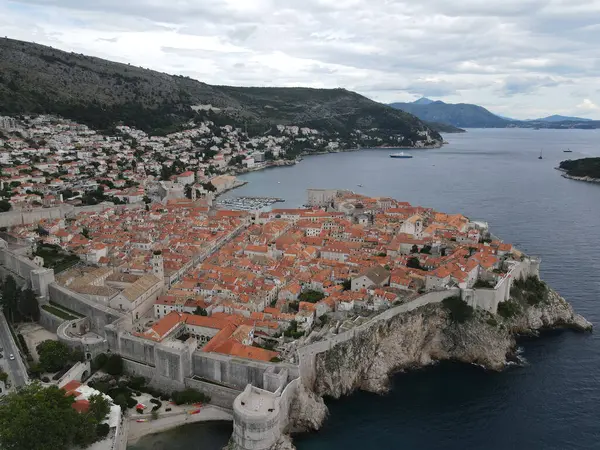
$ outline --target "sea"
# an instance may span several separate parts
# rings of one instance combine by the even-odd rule
[[[556,168],[561,160],[600,156],[600,130],[472,129],[466,133],[444,135],[449,144],[435,150],[403,150],[413,155],[413,159],[390,159],[390,149],[365,149],[355,152],[310,156],[295,166],[270,169],[241,176],[249,184],[227,194],[231,196],[277,196],[287,201],[275,207],[297,207],[306,203],[306,188],[343,188],[374,196],[386,196],[450,213],[462,213],[472,219],[488,222],[494,235],[542,258],[541,277],[567,299],[576,309],[596,326],[600,326],[600,185],[565,179]],[[546,333],[538,338],[520,341],[520,362],[497,374],[466,364],[444,363],[394,376],[391,391],[385,395],[358,392],[338,400],[325,399],[331,414],[319,432],[294,436],[298,450],[365,449],[437,450],[496,450],[517,449],[538,450],[600,449],[600,334],[582,334],[566,331]],[[189,425],[166,433],[142,438],[131,450],[221,450],[231,434],[231,424],[223,423]]]

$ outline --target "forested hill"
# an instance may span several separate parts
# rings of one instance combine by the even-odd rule
[[[600,181],[600,158],[586,158],[574,160],[570,160],[562,161],[559,166],[561,170],[565,171],[567,175],[574,177],[588,177],[596,179]]]
[[[46,113],[57,114],[83,122],[98,129],[106,129],[120,121],[147,131],[158,132],[174,131],[182,123],[199,116],[209,116],[212,120],[245,125],[250,133],[260,133],[276,124],[307,126],[328,133],[347,135],[355,130],[378,129],[382,135],[401,135],[409,142],[423,141],[423,132],[437,140],[442,140],[437,132],[412,115],[373,101],[356,93],[341,89],[216,87],[186,77],[176,76],[79,54],[65,52],[41,45],[3,38],[0,42],[0,114]],[[208,110],[206,104],[216,108]]]

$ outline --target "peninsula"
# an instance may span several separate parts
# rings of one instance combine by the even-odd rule
[[[564,172],[562,176],[566,178],[582,181],[600,183],[600,158],[582,158],[584,159],[562,161],[557,169]]]
[[[554,327],[590,331],[592,325],[574,312],[570,305],[539,278],[540,259],[492,237],[487,224],[386,197],[373,198],[349,191],[333,189],[308,189],[307,208],[264,211],[234,211],[213,205],[211,196],[188,199],[165,198],[145,205],[97,205],[55,212],[47,216],[20,214],[20,221],[8,225],[0,248],[0,271],[5,278],[6,299],[15,281],[30,285],[39,304],[38,322],[68,350],[69,371],[57,373],[43,347],[34,345],[41,331],[22,326],[22,312],[34,307],[26,294],[19,294],[3,306],[10,327],[16,327],[22,338],[2,342],[19,358],[6,379],[40,378],[45,386],[57,385],[75,398],[79,408],[97,391],[108,397],[111,410],[104,439],[111,448],[122,449],[129,433],[133,439],[144,433],[184,424],[191,415],[198,420],[233,417],[233,433],[228,448],[235,450],[292,448],[290,433],[318,429],[328,415],[322,396],[340,397],[358,389],[386,393],[391,373],[449,359],[479,365],[490,370],[501,371],[516,353],[516,336]],[[0,434],[0,444],[11,443],[9,434]],[[9,415],[3,426],[12,427]]]

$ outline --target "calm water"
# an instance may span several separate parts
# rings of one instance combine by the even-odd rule
[[[413,151],[414,159],[394,161],[388,157],[390,150],[374,150],[309,157],[296,166],[251,173],[243,176],[250,183],[229,195],[275,195],[286,199],[285,208],[305,204],[307,187],[347,188],[371,195],[384,195],[449,212],[461,212],[472,218],[489,221],[495,234],[531,253],[542,257],[542,277],[568,299],[578,311],[595,324],[600,324],[600,185],[565,180],[554,169],[562,159],[600,155],[600,131],[567,130],[470,130],[467,134],[446,136],[450,144],[439,150]],[[298,450],[352,449],[489,449],[600,449],[600,335],[581,335],[565,331],[522,343],[527,365],[497,374],[464,365],[446,364],[394,377],[392,393],[384,397],[360,392],[338,401],[329,401],[331,416],[319,433],[296,437]],[[197,426],[172,434],[171,446],[156,444],[160,437],[151,437],[141,443],[140,450],[192,449],[217,450],[227,441],[229,428],[220,426],[210,442],[206,437],[207,427]],[[541,147],[545,159],[537,160]],[[563,154],[565,147],[574,151],[570,154]]]

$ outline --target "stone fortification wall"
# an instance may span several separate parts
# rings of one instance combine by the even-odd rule
[[[460,293],[463,300],[473,307],[483,309],[493,314],[497,313],[499,304],[510,299],[510,291],[514,280],[518,280],[530,276],[539,276],[540,259],[536,258],[527,258],[512,266],[506,277],[499,282],[493,289],[465,289]]]
[[[212,401],[209,403],[232,410],[235,398],[241,393],[241,390],[232,389],[227,387],[204,381],[191,378],[185,378],[185,386],[191,388],[198,390],[210,396]]]
[[[210,353],[206,353],[198,351],[193,354],[193,374],[199,377],[217,382],[233,388],[243,389],[249,384],[261,388],[265,388],[274,384],[265,381],[265,373],[267,373],[267,379],[273,376],[268,371],[275,364],[234,358],[229,356]],[[287,364],[278,364],[275,366],[287,369],[289,378],[292,379],[298,377],[298,367]]]
[[[41,308],[40,309],[40,317],[39,324],[43,326],[46,329],[55,333],[56,333],[60,325],[66,321],[66,320],[55,315]]]
[[[48,297],[49,291],[49,284],[54,282],[54,271],[51,269],[46,269],[38,266],[26,257],[11,251],[5,248],[0,249],[0,264],[4,269],[6,275],[10,274],[14,276],[19,277],[25,280],[28,287],[32,288],[36,294],[44,299]]]
[[[296,378],[286,385],[281,387],[274,393],[248,385],[233,403],[234,420],[231,444],[235,450],[267,450],[273,448],[283,435],[288,430],[291,406],[301,382],[300,378]]]
[[[125,316],[114,309],[95,303],[76,293],[55,283],[48,285],[49,296],[50,300],[55,302],[59,305],[78,313],[89,318],[91,330],[101,335],[105,334],[104,330],[105,326]]]
[[[314,343],[300,348],[297,352],[300,374],[304,383],[311,388],[314,384],[316,373],[316,355],[328,351],[338,344],[354,339],[357,334],[364,333],[368,333],[370,328],[382,321],[387,321],[396,316],[429,304],[442,302],[445,298],[456,295],[460,295],[460,288],[427,293],[408,303],[391,308],[378,315],[364,324],[325,340]]]
[[[18,225],[34,224],[43,219],[49,219],[64,218],[69,211],[76,209],[70,205],[62,205],[57,207],[47,208],[39,208],[31,210],[17,210],[0,213],[0,227],[10,227]]]
[[[34,224],[39,222],[44,219],[53,219],[71,217],[82,212],[100,212],[109,207],[114,207],[114,203],[106,202],[107,203],[97,205],[77,207],[67,204],[49,208],[39,208],[28,210],[17,210],[0,213],[0,227],[10,227],[20,225]],[[134,203],[136,204],[119,205],[115,205],[118,210],[128,209],[129,210],[144,208],[144,203]]]

